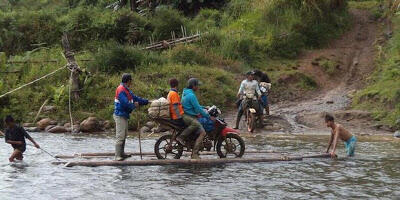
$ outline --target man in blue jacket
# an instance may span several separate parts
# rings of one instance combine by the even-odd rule
[[[131,87],[132,83],[132,78],[130,74],[123,74],[122,78],[122,82],[116,90],[114,106],[115,106],[115,109],[113,117],[115,121],[116,127],[116,133],[115,156],[115,160],[120,161],[125,160],[128,156],[124,152],[125,143],[126,137],[128,133],[128,121],[130,114],[133,110],[141,105],[146,105],[150,102],[148,100],[135,96],[129,88]]]
[[[193,159],[200,159],[199,155],[199,151],[202,146],[203,140],[206,134],[206,133],[200,122],[198,121],[198,117],[210,118],[210,116],[203,108],[199,103],[195,93],[199,88],[199,82],[197,78],[192,78],[188,80],[188,87],[184,89],[182,96],[182,104],[184,111],[184,118],[185,124],[195,124],[195,126],[190,126],[184,131],[189,133],[181,133],[184,134],[199,133],[199,135],[195,142],[191,157]]]

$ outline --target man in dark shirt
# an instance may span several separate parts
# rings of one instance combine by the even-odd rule
[[[23,159],[23,153],[26,149],[26,145],[25,138],[27,138],[33,143],[36,148],[40,148],[40,147],[29,134],[25,131],[23,127],[17,126],[14,119],[13,120],[12,116],[7,116],[5,119],[6,126],[7,128],[5,132],[5,142],[9,144],[14,148],[14,152],[11,155],[9,159],[10,162],[14,162],[14,159],[21,160]]]

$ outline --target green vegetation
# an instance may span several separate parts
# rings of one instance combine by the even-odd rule
[[[374,20],[378,19],[382,17],[384,13],[383,10],[384,10],[383,5],[385,0],[360,0],[358,1],[349,1],[349,7],[352,8],[367,10],[369,10],[372,14]]]
[[[373,112],[376,119],[393,126],[400,116],[400,18],[397,14],[392,20],[394,26],[393,35],[384,48],[384,51],[380,58],[378,58],[376,65],[377,68],[375,73],[371,76],[370,84],[364,89],[357,93],[354,99],[353,106],[357,108],[369,110]]]
[[[231,0],[222,5],[222,9],[213,9],[181,3],[174,1],[170,4],[157,7],[154,14],[143,16],[133,13],[126,8],[115,11],[105,8],[109,1],[104,0],[73,0],[65,1],[47,0],[33,1],[0,0],[0,52],[5,52],[9,60],[19,61],[36,60],[56,60],[56,63],[7,64],[4,70],[0,64],[0,71],[20,71],[16,73],[10,73],[0,79],[0,94],[10,90],[50,72],[65,64],[60,43],[61,35],[66,31],[69,35],[72,47],[76,52],[77,59],[95,59],[91,62],[78,62],[87,73],[81,74],[81,100],[72,104],[74,117],[79,120],[89,116],[95,116],[105,119],[111,119],[113,107],[114,90],[119,83],[121,74],[126,71],[134,74],[133,92],[149,99],[165,95],[168,90],[167,80],[172,77],[178,77],[183,88],[188,77],[199,77],[204,83],[199,93],[201,104],[215,104],[221,106],[228,106],[233,102],[241,74],[247,70],[256,68],[267,71],[274,81],[284,74],[296,74],[300,82],[292,83],[294,89],[312,89],[317,87],[315,81],[293,68],[293,60],[303,49],[321,47],[330,39],[340,35],[348,26],[348,15],[345,7],[333,7],[330,0],[307,1],[303,0]],[[0,99],[0,118],[9,113],[26,122],[31,121],[42,103],[47,99],[58,109],[50,116],[67,122],[68,108],[68,70],[64,70],[55,75]],[[173,32],[178,37],[183,36],[181,28],[185,27],[187,35],[199,31],[203,33],[200,41],[189,45],[182,45],[162,51],[147,51],[140,49],[151,41],[160,41],[170,39]],[[144,108],[134,119],[146,120]],[[284,87],[288,83],[282,82],[276,88]]]

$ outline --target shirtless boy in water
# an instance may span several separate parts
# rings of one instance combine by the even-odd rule
[[[334,122],[334,117],[328,114],[325,117],[325,121],[326,125],[332,129],[328,147],[326,153],[329,153],[330,148],[333,143],[332,151],[330,153],[331,157],[333,158],[337,157],[335,153],[338,139],[339,138],[343,141],[344,141],[347,156],[351,157],[354,156],[355,147],[356,143],[357,140],[355,136],[354,136],[341,125]]]
[[[24,129],[24,128],[17,125],[16,124],[14,120],[11,116],[7,116],[5,119],[6,126],[7,128],[5,133],[4,135],[0,130],[0,134],[2,134],[5,136],[5,142],[12,145],[12,146],[14,150],[9,159],[10,162],[14,162],[14,159],[21,160],[23,160],[23,154],[26,149],[26,145],[25,138],[29,139],[34,145],[36,148],[40,148],[40,147],[35,141]]]

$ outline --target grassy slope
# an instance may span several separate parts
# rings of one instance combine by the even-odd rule
[[[393,36],[383,48],[383,52],[377,60],[377,69],[370,79],[369,85],[364,89],[357,93],[354,100],[353,106],[357,108],[369,110],[373,112],[376,119],[393,126],[400,117],[400,16],[395,16],[392,20],[394,27]]]
[[[389,39],[385,46],[376,46],[379,50],[376,62],[376,70],[369,79],[367,86],[356,94],[353,100],[353,107],[357,109],[362,109],[372,111],[375,119],[389,125],[394,126],[396,122],[400,117],[400,61],[400,16],[395,16],[392,20],[394,28],[393,33],[393,37]],[[380,9],[380,4],[385,5],[383,0],[368,0],[364,1],[349,1],[349,7],[370,10],[376,20],[384,15],[384,11]]]
[[[129,72],[134,74],[133,91],[142,97],[155,98],[165,95],[168,90],[167,80],[172,77],[177,77],[181,82],[181,89],[188,77],[199,77],[204,83],[199,93],[200,101],[205,105],[215,104],[221,106],[229,106],[233,101],[239,83],[238,76],[253,67],[268,71],[274,82],[283,74],[299,73],[291,67],[296,63],[293,59],[304,48],[312,48],[323,45],[323,41],[336,36],[342,32],[346,24],[346,12],[340,12],[325,16],[323,14],[311,15],[306,13],[314,13],[311,7],[305,7],[303,11],[291,4],[274,4],[275,1],[258,0],[251,3],[247,1],[235,0],[223,11],[203,10],[195,18],[186,18],[170,11],[164,12],[165,16],[146,18],[129,15],[126,9],[116,12],[105,10],[100,6],[90,9],[90,15],[86,15],[86,8],[81,6],[71,9],[65,8],[65,4],[54,6],[51,0],[30,1],[34,6],[29,9],[25,6],[15,7],[11,10],[3,10],[0,15],[7,17],[0,21],[0,26],[6,26],[9,19],[14,20],[13,27],[16,31],[7,28],[3,30],[18,42],[18,53],[11,60],[43,60],[56,59],[58,63],[27,64],[21,65],[8,65],[0,71],[21,70],[21,73],[7,75],[0,78],[0,93],[3,93],[24,83],[28,82],[65,64],[58,41],[59,34],[65,28],[73,33],[74,39],[73,43],[82,45],[76,55],[78,59],[96,58],[96,62],[82,62],[80,67],[93,72],[86,80],[80,101],[73,104],[74,119],[81,120],[89,116],[95,116],[105,119],[112,119],[114,90],[119,83],[121,72]],[[68,107],[68,71],[64,70],[52,77],[14,93],[0,100],[0,117],[12,113],[25,122],[31,121],[44,100],[50,98],[50,104],[58,107],[56,112],[42,115],[67,121]],[[163,22],[165,17],[171,17],[172,21],[182,23],[191,31],[199,30],[208,31],[199,43],[181,46],[161,52],[143,52],[126,45],[131,39],[136,39],[137,35],[129,36],[122,46],[111,41],[121,39],[117,37],[121,30],[118,24],[127,19],[139,23],[139,31],[134,34],[143,34],[139,43],[147,43],[147,34],[155,34],[157,40],[164,39],[162,29],[171,25]],[[126,58],[117,57],[109,46],[117,46],[115,52],[127,53],[125,57],[136,57],[122,69],[113,67],[111,59],[118,63],[125,62]],[[44,48],[22,53],[19,49],[32,48],[31,43],[51,42]],[[300,81],[292,89],[313,89],[307,84],[309,80],[306,75],[300,74],[306,82]],[[139,118],[145,120],[146,113],[143,109],[138,116],[134,114],[133,119]],[[13,41],[7,41],[5,36],[1,42],[13,46]],[[79,21],[80,17],[89,17],[88,21]],[[283,88],[287,90],[285,85],[279,85],[275,88]],[[30,20],[31,16],[40,20]],[[82,75],[82,84],[86,76]],[[5,1],[1,1],[0,5],[4,5]],[[25,35],[27,30],[31,34]]]

